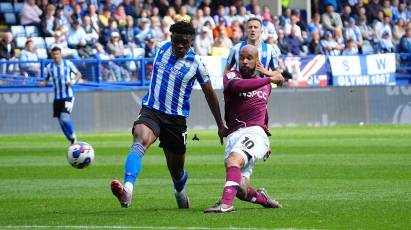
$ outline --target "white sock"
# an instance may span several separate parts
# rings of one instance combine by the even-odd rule
[[[124,187],[126,191],[126,192],[131,193],[133,192],[133,189],[134,185],[130,182],[126,182],[124,186]]]

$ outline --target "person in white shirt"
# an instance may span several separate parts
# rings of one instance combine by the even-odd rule
[[[41,24],[41,20],[40,17],[42,14],[42,10],[35,4],[35,0],[26,0],[26,1],[23,5],[20,12],[20,23],[23,25],[32,25],[36,26],[40,28]]]

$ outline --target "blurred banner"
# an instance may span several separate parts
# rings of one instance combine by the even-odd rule
[[[396,59],[394,53],[388,53],[386,54],[378,54],[363,56],[331,56],[329,57],[332,74],[333,84],[335,86],[356,86],[379,85],[395,85]]]
[[[292,77],[288,82],[288,87],[327,87],[328,85],[327,79],[326,58],[324,55],[318,55],[314,56],[299,57],[295,56],[285,57],[283,60],[287,71],[291,73]]]

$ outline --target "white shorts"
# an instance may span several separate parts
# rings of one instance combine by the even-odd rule
[[[232,152],[235,152],[241,154],[244,160],[244,166],[241,170],[242,175],[249,178],[252,174],[252,170],[258,160],[262,159],[267,152],[269,148],[269,140],[267,135],[261,127],[257,126],[251,126],[253,127],[242,128],[228,135],[227,139],[227,143],[225,151],[225,159],[227,159]]]

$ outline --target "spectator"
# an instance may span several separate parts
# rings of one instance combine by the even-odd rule
[[[195,0],[188,0],[186,5],[185,6],[187,10],[187,13],[192,17],[194,17],[195,13],[196,15],[197,5]]]
[[[96,30],[97,33],[100,33],[100,29],[99,16],[96,11],[95,5],[91,4],[90,4],[88,8],[88,12],[87,14],[90,18],[92,27]]]
[[[393,12],[391,6],[390,0],[384,0],[383,3],[383,7],[382,9],[384,13],[384,15],[389,16],[392,20],[393,18]]]
[[[100,43],[105,44],[107,44],[110,39],[113,32],[121,33],[120,32],[119,28],[118,30],[118,25],[116,20],[111,19],[109,23],[109,27],[104,27],[102,32],[100,36]]]
[[[103,10],[103,11],[107,10],[110,11],[111,15],[112,13],[113,15],[116,10],[116,5],[111,2],[111,0],[101,0],[103,1],[101,2],[105,1],[104,2],[99,8]]]
[[[331,31],[326,31],[324,34],[324,39],[321,40],[321,45],[323,50],[326,55],[334,56],[338,56],[340,55],[342,50],[343,50],[343,47],[338,44],[334,39]]]
[[[344,49],[342,53],[342,55],[358,55],[359,51],[358,51],[356,43],[353,39],[349,39],[348,41],[347,39],[347,45]]]
[[[212,47],[211,52],[211,56],[215,56],[228,57],[229,53],[230,50],[228,48],[224,46],[224,39],[222,37],[218,37],[215,41],[213,46]]]
[[[74,12],[72,15],[71,13],[70,20],[72,24],[74,21],[80,22],[78,23],[82,24],[82,14],[81,16],[82,9],[80,5],[78,4],[77,3],[74,7]]]
[[[131,0],[123,0],[121,4],[119,5],[123,6],[124,10],[126,14],[126,15],[131,16],[136,16],[134,10],[132,3],[131,5]]]
[[[40,73],[40,64],[36,61],[38,61],[38,58],[36,54],[33,46],[33,42],[31,39],[27,39],[26,43],[25,44],[25,49],[22,50],[19,55],[19,60],[22,61],[32,61],[36,63],[21,63],[20,66],[20,72],[25,75],[32,77],[39,77]]]
[[[97,42],[96,46],[96,50],[95,57],[99,59],[103,60],[102,64],[104,68],[108,69],[109,75],[105,80],[121,81],[127,78],[129,74],[126,74],[127,71],[112,61],[110,61],[110,60],[115,57],[109,54],[105,51],[103,45]]]
[[[187,14],[187,10],[185,6],[181,6],[179,10],[179,13],[176,15],[175,15],[174,19],[176,22],[181,21],[190,22],[191,20],[191,16]]]
[[[20,23],[25,26],[28,25],[33,25],[39,28],[41,28],[41,21],[40,17],[42,14],[42,10],[35,4],[35,0],[26,0],[26,1],[23,5],[20,12]]]
[[[99,20],[103,27],[108,27],[109,25],[109,20],[111,17],[111,13],[109,9],[105,9],[105,11],[104,9],[100,15],[99,13]]]
[[[352,15],[351,16],[351,11],[352,11],[350,6],[348,5],[347,5],[343,7],[343,10],[341,15],[341,19],[344,26],[348,26],[349,22],[350,19]]]
[[[154,58],[156,54],[157,50],[157,45],[156,47],[157,42],[153,39],[149,39],[146,43],[145,50],[145,57],[148,58]]]
[[[44,16],[42,23],[42,31],[44,36],[49,37],[53,36],[56,26],[56,19],[54,15],[55,13],[55,7],[52,5],[48,5],[46,10],[46,14]]]
[[[320,41],[320,37],[319,32],[315,31],[314,30],[311,34],[311,40],[308,45],[308,48],[309,54],[313,55],[322,54],[321,44]]]
[[[397,45],[400,43],[400,39],[402,38],[405,33],[405,23],[403,19],[401,18],[399,18],[393,29],[393,42],[396,46]]]
[[[15,43],[14,43],[12,34],[10,32],[6,32],[3,38],[0,42],[0,60],[3,61],[14,61],[16,60],[16,56],[15,49],[16,48]],[[14,73],[15,69],[15,64],[2,64],[1,67],[1,73],[3,74],[10,73]]]
[[[231,5],[229,8],[229,14],[226,18],[228,22],[228,23],[231,27],[232,22],[234,21],[241,22],[241,18],[237,13],[237,8],[235,6]]]
[[[213,19],[216,25],[220,23],[220,21],[224,20],[226,25],[226,26],[230,26],[229,22],[228,21],[227,16],[225,14],[225,7],[223,5],[219,5],[217,10],[217,14],[214,15]]]
[[[340,29],[341,28],[334,30],[334,38],[338,45],[344,49],[344,48],[346,44],[344,37],[343,38],[342,28]]]
[[[250,14],[254,14],[254,15],[256,14],[255,9],[257,5],[258,7],[258,3],[257,0],[250,0],[249,5],[248,3],[245,7],[248,13],[249,12]]]
[[[230,38],[232,37],[232,31],[231,27],[227,27],[226,24],[226,22],[224,18],[220,18],[219,21],[220,19],[219,23],[217,27],[213,29],[213,36],[215,40],[219,35],[220,35],[221,31],[226,31],[227,36]]]
[[[211,54],[211,48],[213,44],[213,41],[212,36],[210,39],[209,33],[211,33],[211,30],[207,27],[204,26],[199,34],[196,35],[194,42],[194,49],[196,53],[200,56],[206,56]]]
[[[281,29],[277,31],[278,36],[277,43],[278,47],[283,55],[288,55],[289,53],[288,45],[287,42],[285,38],[284,31]]]
[[[215,23],[213,18],[211,16],[211,11],[210,7],[207,6],[203,8],[204,16],[204,24],[205,22],[205,21],[209,21],[212,27],[213,30],[216,26],[216,23]]]
[[[399,2],[398,9],[398,19],[402,18],[404,21],[404,22],[411,18],[409,14],[407,17],[407,12],[405,3],[401,2],[400,4]]]
[[[303,46],[301,38],[298,37],[296,33],[298,32],[294,26],[291,30],[290,34],[286,37],[288,38],[286,39],[289,52],[293,55],[300,56],[304,56],[306,55],[303,49]]]
[[[376,37],[378,40],[382,39],[382,34],[385,32],[387,32],[391,38],[392,36],[391,21],[391,17],[390,17],[386,15],[384,16],[381,10],[379,15],[381,19],[381,17],[382,16],[383,17],[383,21],[382,22],[378,21],[375,23],[374,28],[376,32]]]
[[[223,46],[227,48],[229,50],[231,49],[233,45],[232,40],[228,37],[227,32],[226,30],[221,30],[220,33],[219,37],[222,41],[223,42]]]
[[[411,28],[406,28],[405,33],[400,40],[400,42],[398,48],[398,52],[401,53],[406,53],[411,54]],[[408,59],[411,59],[411,55],[410,58]]]
[[[149,39],[154,39],[156,43],[164,41],[164,36],[162,31],[160,22],[158,18],[156,17],[152,17],[151,20],[151,24],[149,29],[149,33],[148,35]]]
[[[99,39],[99,36],[95,28],[92,26],[91,19],[88,15],[85,15],[83,18],[83,24],[82,26],[85,32],[86,36],[86,44],[89,46],[94,47],[96,43]]]
[[[318,32],[318,33],[320,37],[323,36],[324,32],[323,27],[320,21],[321,19],[321,17],[319,13],[315,13],[312,17],[312,21],[308,24],[308,34],[311,35],[313,31],[314,32]]]
[[[61,31],[59,32],[65,33],[69,31],[70,27],[70,22],[64,11],[64,9],[63,7],[59,7],[56,9],[55,18],[55,27],[57,31],[57,28],[60,28]]]
[[[122,41],[118,32],[112,32],[110,41],[109,41],[107,45],[109,53],[115,57],[116,58],[122,58],[125,56],[124,51],[124,45]]]
[[[367,18],[368,22],[371,22],[375,20],[376,19],[378,19],[378,15],[380,11],[383,11],[383,8],[379,3],[380,0],[370,0],[369,4],[367,6]]]
[[[334,8],[332,4],[328,4],[326,8],[326,12],[322,15],[322,22],[325,29],[330,31],[333,32],[338,28],[342,28],[343,26],[340,16],[340,15],[334,12]]]
[[[303,38],[302,35],[301,28],[297,25],[298,17],[295,15],[291,15],[291,18],[290,23],[286,23],[284,27],[284,31],[286,36],[288,36],[291,32],[292,29],[294,29],[295,35],[296,36],[301,39]]]
[[[69,32],[68,39],[68,47],[72,49],[77,49],[78,53],[81,58],[87,58],[91,56],[92,52],[90,48],[87,44],[87,37],[86,33],[78,21],[74,21],[72,24],[72,28]]]
[[[232,40],[234,44],[238,43],[241,39],[242,40],[244,35],[241,27],[239,22],[235,20],[233,22],[232,20],[231,28],[233,32]],[[275,33],[275,37],[277,37],[277,34]],[[274,31],[275,32],[275,28]]]
[[[355,20],[354,18],[350,18],[348,24],[346,28],[344,28],[343,35],[344,33],[344,38],[346,41],[351,40],[353,40],[356,45],[360,51],[363,44],[363,39],[359,27],[355,25]]]
[[[127,18],[127,14],[126,13],[123,5],[119,5],[116,10],[113,16],[117,21],[119,28],[121,28],[125,26],[127,22],[126,23]]]
[[[244,6],[240,6],[239,10],[239,14],[238,17],[239,21],[242,25],[245,24],[250,17],[250,16],[247,12],[246,8]]]
[[[76,49],[70,49],[68,46],[65,34],[63,32],[63,28],[61,27],[57,27],[54,35],[55,41],[51,48],[53,48],[56,46],[57,46],[61,49],[61,53],[63,58],[78,59],[80,58]]]
[[[380,53],[391,53],[395,52],[395,48],[393,43],[392,42],[390,34],[386,31],[383,32],[382,37],[378,44],[377,48],[377,52]]]
[[[138,42],[136,38],[140,31],[138,28],[139,27],[134,26],[134,21],[133,17],[129,15],[128,17],[127,15],[127,24],[121,29],[120,34],[121,34],[121,38],[125,44],[132,47],[136,46],[137,43],[138,45]]]
[[[272,19],[270,14],[266,12],[263,16],[262,27],[263,30],[262,35],[262,39],[265,40],[271,35],[274,36],[275,40],[277,39],[277,35],[274,24],[272,23]]]

